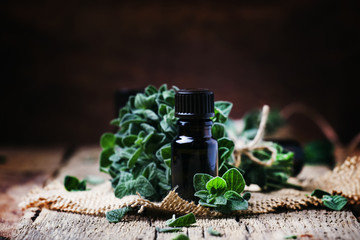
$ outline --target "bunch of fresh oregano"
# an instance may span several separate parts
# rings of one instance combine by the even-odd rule
[[[196,192],[194,195],[200,199],[199,204],[203,206],[213,208],[213,209],[223,213],[229,213],[235,210],[244,210],[248,209],[248,201],[251,196],[249,192],[244,193],[241,197],[241,194],[245,187],[245,181],[241,173],[236,168],[232,168],[224,173],[222,177],[214,177],[208,174],[199,173],[194,175],[193,181]]]
[[[177,133],[176,118],[174,113],[176,86],[168,89],[166,83],[158,89],[151,85],[146,88],[144,92],[130,97],[125,107],[120,109],[118,118],[114,119],[111,124],[119,127],[118,131],[114,134],[110,133],[106,133],[102,135],[100,142],[102,149],[100,156],[100,170],[110,175],[112,185],[115,189],[115,196],[121,198],[124,196],[138,193],[143,197],[152,200],[159,200],[166,196],[171,187],[170,183],[171,179],[171,173],[170,169],[171,163],[171,143]],[[221,170],[228,166],[229,159],[231,158],[234,147],[233,141],[226,137],[225,123],[232,108],[232,104],[228,102],[223,101],[219,102],[215,102],[215,115],[212,119],[214,123],[212,130],[213,137],[218,140],[219,161]]]
[[[274,142],[269,141],[265,141],[261,139],[254,148],[247,152],[251,154],[237,154],[242,159],[234,163],[242,172],[245,180],[247,184],[256,184],[264,190],[275,190],[283,188],[292,188],[301,189],[300,186],[292,184],[287,181],[292,172],[294,153],[286,150],[280,145]],[[228,122],[227,127],[228,133],[242,142],[249,143],[254,139],[260,130],[260,120],[262,116],[261,111],[251,111],[242,118],[242,123],[243,127],[240,131],[236,131],[232,121]],[[265,127],[267,133],[274,133],[280,126],[284,125],[285,121],[277,110],[269,112]],[[270,164],[266,164],[272,157],[273,152],[275,154],[274,161]],[[260,164],[253,160],[252,158],[257,158],[260,162]]]

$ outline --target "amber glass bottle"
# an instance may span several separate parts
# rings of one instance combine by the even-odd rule
[[[195,200],[193,182],[193,176],[197,173],[207,173],[213,176],[218,176],[218,159],[217,161],[218,148],[217,141],[212,138],[211,130],[212,124],[210,117],[214,116],[214,95],[212,91],[201,89],[192,89],[188,90],[180,90],[176,93],[175,100],[175,115],[179,118],[178,123],[178,134],[172,142],[172,163],[171,167],[172,175],[172,187],[178,186],[177,191],[182,198],[189,200]]]

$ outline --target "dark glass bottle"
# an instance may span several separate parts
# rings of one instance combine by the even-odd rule
[[[180,90],[176,93],[175,100],[175,115],[179,118],[178,123],[178,136],[172,141],[172,187],[178,186],[177,191],[182,198],[189,200],[197,200],[194,196],[193,177],[196,173],[206,173],[214,176],[218,176],[218,159],[217,161],[218,148],[217,141],[212,138],[211,130],[212,124],[210,117],[214,116],[214,95],[211,91],[200,89],[192,89],[190,90]]]

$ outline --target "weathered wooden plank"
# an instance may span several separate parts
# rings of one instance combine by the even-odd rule
[[[43,209],[37,218],[33,218],[33,221],[29,222],[29,216],[22,221],[15,233],[12,239],[32,239],[36,240],[47,239],[59,239],[63,240],[68,239],[155,239],[155,228],[150,226],[150,222],[146,219],[142,219],[127,221],[126,220],[115,224],[114,223],[110,223],[103,217],[84,215],[63,212],[59,212]]]
[[[59,147],[46,149],[38,148],[4,148],[0,149],[0,155],[4,157],[4,159],[0,165],[0,237],[8,238],[16,227],[16,225],[20,220],[23,214],[18,205],[22,198],[35,186],[41,186],[46,180],[50,178],[59,167],[64,153],[64,148]]]
[[[54,178],[62,182],[66,175],[70,175],[78,177],[79,179],[83,179],[89,176],[95,176],[103,178],[104,180],[110,178],[108,175],[99,171],[99,155],[101,151],[100,147],[96,146],[85,146],[77,149],[64,166],[62,166],[58,173]]]
[[[264,214],[256,216],[250,216],[239,220],[239,225],[245,225],[249,233],[251,239],[284,239],[284,237],[293,235],[302,236],[308,235],[315,239],[360,239],[360,225],[359,223],[350,211],[338,211],[316,210],[305,210],[301,211],[271,214]]]

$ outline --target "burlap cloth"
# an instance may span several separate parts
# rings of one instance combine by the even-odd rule
[[[145,209],[150,209],[159,214],[164,213],[171,213],[184,214],[192,212],[199,217],[222,217],[221,213],[214,211],[210,211],[210,209],[182,199],[178,196],[176,192],[172,191],[159,203],[151,202],[136,195],[129,196],[119,199],[114,196],[113,190],[109,182],[98,185],[88,191],[78,192],[67,192],[64,188],[63,184],[58,181],[53,181],[43,188],[39,188],[32,190],[20,205],[22,209],[33,207],[44,208],[75,213],[93,215],[104,215],[107,211],[127,206],[137,208],[140,213]],[[342,165],[327,173],[307,183],[304,187],[305,191],[301,191],[289,189],[284,189],[268,193],[252,192],[252,196],[249,202],[249,208],[245,211],[234,211],[231,215],[256,214],[275,212],[285,210],[299,210],[314,207],[322,207],[321,200],[314,197],[308,196],[312,189],[319,188],[334,194],[339,194],[347,198],[350,205],[360,205],[360,157],[349,157]]]

